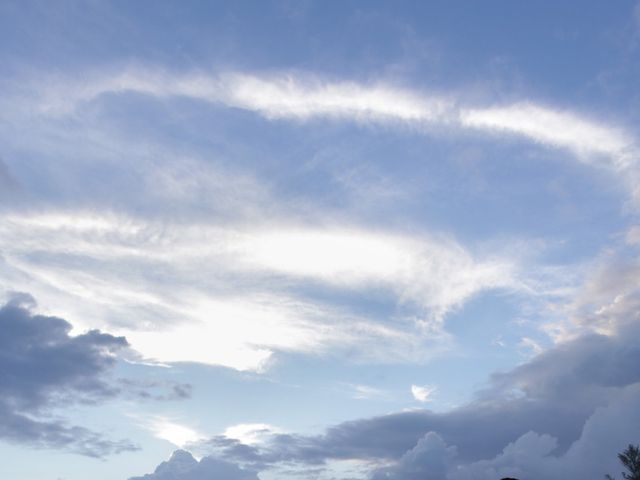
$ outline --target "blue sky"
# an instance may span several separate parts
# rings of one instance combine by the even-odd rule
[[[618,470],[616,452],[640,440],[639,274],[640,136],[640,5],[635,2],[316,2],[303,1],[221,2],[0,2],[0,326],[0,471],[3,477],[28,480],[364,479],[373,480],[533,478],[598,478]]]

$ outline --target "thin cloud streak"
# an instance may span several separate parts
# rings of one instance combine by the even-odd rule
[[[630,150],[633,144],[633,139],[621,129],[603,125],[570,112],[565,112],[526,102],[506,106],[464,110],[461,111],[461,122],[464,127],[482,129],[497,133],[501,132],[522,135],[534,141],[551,147],[566,148],[582,159],[592,154],[609,156],[607,160],[615,169],[626,169],[635,161]]]
[[[163,98],[182,96],[216,104],[252,111],[270,119],[308,120],[314,118],[331,118],[368,123],[398,122],[423,129],[431,124],[457,130],[482,130],[497,134],[518,135],[549,147],[566,149],[589,163],[595,163],[589,156],[606,156],[604,164],[615,169],[626,169],[636,165],[638,156],[635,138],[619,127],[612,127],[585,117],[575,112],[566,111],[528,101],[521,101],[512,104],[468,107],[461,104],[456,95],[441,92],[432,94],[398,87],[388,83],[362,83],[326,80],[317,75],[296,73],[250,74],[233,72],[216,75],[197,73],[178,75],[151,69],[131,69],[121,72],[101,73],[80,84],[65,78],[51,79],[45,87],[36,84],[31,87],[40,92],[37,108],[43,115],[71,115],[86,102],[92,101],[102,95],[134,92]]]

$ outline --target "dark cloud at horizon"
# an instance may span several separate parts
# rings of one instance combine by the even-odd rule
[[[455,479],[496,478],[495,473],[524,479],[535,478],[527,475],[528,463],[540,465],[539,472],[547,478],[563,478],[560,472],[583,472],[585,465],[615,468],[616,452],[640,438],[640,418],[632,406],[640,404],[640,347],[635,340],[640,334],[640,326],[626,321],[612,336],[592,333],[561,343],[508,372],[493,374],[487,388],[478,392],[474,400],[462,407],[443,413],[437,413],[426,410],[410,411],[345,422],[328,428],[324,434],[316,436],[274,433],[263,443],[248,445],[234,439],[218,436],[195,448],[214,450],[216,456],[257,470],[270,469],[280,464],[323,465],[328,461],[353,459],[371,463],[384,462],[392,465],[372,471],[372,480]],[[591,450],[597,445],[599,455]],[[605,471],[592,478],[601,478]],[[606,444],[598,445],[605,438]]]

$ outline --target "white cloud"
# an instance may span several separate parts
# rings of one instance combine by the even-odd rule
[[[430,385],[411,385],[411,392],[414,398],[415,399],[420,402],[426,402],[430,401],[433,394],[437,391],[437,387]]]
[[[50,77],[44,82],[22,82],[22,105],[17,108],[30,113],[36,111],[46,115],[74,115],[84,105],[104,95],[135,92],[160,98],[187,97],[212,104],[248,110],[270,119],[308,120],[316,118],[326,118],[365,123],[400,124],[421,130],[432,127],[443,128],[449,131],[483,131],[493,135],[516,135],[548,147],[568,150],[579,160],[591,165],[608,168],[620,175],[636,201],[640,201],[640,172],[638,168],[639,155],[636,139],[622,127],[591,118],[587,115],[526,100],[510,104],[467,107],[454,94],[440,93],[434,94],[399,87],[389,82],[360,83],[329,79],[309,73],[276,72],[269,74],[255,74],[232,72],[213,75],[196,72],[180,75],[156,69],[131,68],[123,71],[109,71],[83,75],[83,81],[61,77]],[[16,109],[14,104],[4,108]]]
[[[488,288],[514,287],[517,282],[514,277],[513,264],[507,259],[476,260],[471,254],[451,238],[409,237],[350,229],[289,229],[285,227],[272,231],[260,232],[246,240],[244,257],[250,264],[285,274],[309,278],[340,286],[357,288],[382,286],[394,290],[401,299],[417,303],[426,309],[430,317],[424,319],[425,323],[432,319],[440,320],[449,310],[461,304],[476,292]]]
[[[43,113],[66,114],[74,111],[82,104],[108,93],[136,92],[157,97],[184,96],[208,102],[254,111],[268,118],[308,119],[315,117],[330,117],[348,120],[385,122],[398,121],[414,124],[434,122],[456,128],[472,128],[521,135],[548,146],[566,148],[579,155],[600,154],[612,156],[616,166],[626,167],[632,156],[635,140],[621,128],[607,125],[574,112],[545,106],[529,101],[497,106],[467,108],[458,104],[453,94],[429,94],[395,86],[390,83],[360,83],[344,81],[332,81],[313,74],[277,72],[270,74],[250,74],[234,72],[215,75],[196,73],[178,75],[153,69],[130,69],[126,71],[101,72],[93,76],[87,75],[81,83],[65,78],[48,78],[46,85],[36,84],[30,85],[40,93],[37,105]]]
[[[57,212],[7,217],[0,226],[4,259],[0,264],[6,287],[32,291],[44,305],[56,305],[57,312],[72,319],[79,328],[107,325],[130,337],[144,354],[162,361],[197,361],[253,370],[265,368],[276,350],[320,353],[356,345],[361,352],[372,339],[387,339],[381,358],[413,359],[425,337],[442,335],[442,319],[479,292],[496,288],[522,290],[537,288],[530,278],[524,281],[515,260],[507,255],[477,255],[445,236],[396,234],[343,225],[312,227],[272,216],[265,223],[254,222],[251,228],[220,217],[211,225],[188,220],[162,222],[105,213]],[[276,74],[179,75],[133,69],[126,72],[85,77],[81,84],[64,77],[40,87],[39,108],[49,114],[70,114],[102,95],[131,91],[159,97],[186,96],[211,103],[246,109],[271,118],[307,119],[323,117],[364,122],[397,122],[420,126],[429,122],[455,129],[477,129],[492,133],[516,134],[550,146],[568,149],[587,162],[599,161],[621,173],[633,184],[633,139],[623,131],[573,113],[529,103],[473,109],[462,108],[445,95],[432,96],[382,83],[370,84],[326,80],[312,75]],[[165,200],[193,196],[202,204],[215,204],[245,220],[272,201],[254,180],[215,172],[194,161],[164,162],[161,168],[145,157],[145,166],[134,166]],[[364,296],[379,294],[411,313],[390,321],[366,320],[339,305],[320,303],[293,292],[291,286],[311,284]],[[124,261],[129,268],[127,272],[117,265]],[[247,201],[248,192],[260,191]]]
[[[298,351],[318,354],[337,349],[354,349],[363,358],[393,361],[424,358],[423,342],[442,340],[442,317],[480,291],[496,288],[520,289],[513,260],[487,257],[479,260],[452,239],[425,236],[413,237],[338,227],[314,228],[274,223],[270,228],[166,221],[146,221],[131,216],[68,211],[3,216],[0,226],[0,245],[4,258],[0,265],[5,289],[31,291],[44,306],[55,306],[55,312],[73,320],[77,329],[101,327],[126,336],[144,356],[163,362],[194,361],[247,370],[265,369],[274,351]],[[366,298],[383,292],[392,304],[410,308],[414,316],[390,319],[362,318],[344,307],[302,296],[289,287],[306,282],[349,291]],[[379,345],[375,350],[367,347],[373,342]]]
[[[606,155],[605,161],[620,169],[629,168],[629,162],[638,160],[630,155],[634,139],[620,129],[599,123],[582,117],[572,112],[561,111],[530,103],[517,103],[501,107],[496,107],[461,110],[461,121],[463,126],[488,130],[498,133],[503,132],[521,135],[548,146],[566,148],[577,154],[579,158],[594,154]]]
[[[294,72],[205,74],[201,72],[178,74],[157,69],[137,67],[124,70],[110,70],[84,74],[78,78],[48,76],[45,80],[24,80],[4,98],[4,110],[10,111],[18,132],[28,124],[45,131],[36,136],[41,143],[52,132],[36,119],[38,114],[47,117],[75,115],[81,117],[83,107],[101,97],[133,92],[158,98],[187,97],[216,106],[223,106],[251,111],[269,119],[304,121],[315,119],[331,119],[369,124],[402,125],[421,131],[440,132],[484,132],[492,136],[518,136],[547,147],[567,150],[578,160],[589,165],[608,169],[618,176],[636,206],[640,205],[640,169],[637,162],[640,156],[636,138],[621,126],[578,112],[525,100],[507,104],[466,106],[455,93],[434,93],[400,87],[390,82],[358,82],[331,79],[309,73]],[[189,191],[195,177],[173,172],[166,176],[161,169],[152,169],[154,179],[165,183],[164,194],[179,195]],[[91,142],[96,147],[91,154],[95,159],[111,148],[108,143],[99,148],[104,131],[91,132]],[[210,183],[223,192],[208,197],[219,199],[222,193],[232,193],[221,179],[210,179]],[[14,135],[9,135],[7,141],[12,143]],[[61,132],[54,134],[59,141]]]
[[[291,75],[264,77],[240,74],[224,76],[228,83],[228,102],[235,106],[256,111],[270,118],[297,118],[304,119],[319,116],[340,117],[354,120],[424,122],[444,119],[450,107],[449,102],[442,98],[425,96],[385,85],[364,85],[348,82],[327,82],[314,77],[304,77]]]

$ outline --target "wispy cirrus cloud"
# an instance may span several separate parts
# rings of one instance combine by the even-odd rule
[[[375,387],[369,385],[359,384],[345,384],[346,387],[351,390],[351,396],[356,399],[361,400],[374,399],[376,398],[381,399],[387,397],[388,392]]]
[[[634,151],[634,139],[623,129],[594,121],[572,112],[547,107],[528,102],[485,108],[463,109],[460,114],[461,123],[464,127],[482,129],[497,134],[504,133],[524,136],[536,142],[552,147],[564,148],[576,154],[578,158],[588,161],[590,155],[604,156],[603,163],[621,170],[628,168],[638,161],[637,151]]]
[[[85,102],[89,102],[102,95],[134,92],[159,97],[170,97],[181,96],[256,112],[268,118],[293,118],[301,120],[322,117],[370,122],[402,121],[412,123],[446,119],[452,103],[443,96],[430,96],[400,89],[382,83],[365,85],[346,81],[328,82],[317,76],[306,74],[273,74],[264,76],[232,72],[215,75],[199,73],[176,75],[169,72],[150,69],[131,69],[86,77],[86,81],[78,83],[66,78],[52,78],[46,86],[33,84],[40,93],[38,102],[31,106],[43,114],[56,116],[71,114]]]
[[[212,75],[203,73],[175,74],[155,69],[132,68],[127,70],[106,72],[88,76],[81,82],[66,78],[50,78],[46,85],[34,84],[32,88],[38,92],[38,98],[31,106],[44,114],[57,115],[72,113],[83,104],[106,94],[133,92],[164,98],[180,96],[251,111],[272,119],[308,120],[315,118],[330,118],[369,123],[399,122],[415,127],[442,126],[455,130],[482,130],[496,134],[517,135],[550,147],[567,149],[584,160],[592,156],[604,156],[603,164],[623,169],[637,163],[638,152],[636,139],[622,127],[599,121],[579,113],[527,100],[503,105],[468,106],[454,93],[413,90],[397,86],[390,82],[373,82],[363,83],[328,79],[321,76],[302,72],[277,72],[265,74],[256,74],[233,72]]]
[[[276,351],[302,351],[320,353],[386,339],[385,348],[376,350],[377,358],[396,359],[419,358],[420,343],[430,337],[443,339],[443,318],[480,292],[495,289],[532,292],[538,288],[531,278],[524,279],[518,266],[519,260],[507,252],[477,254],[447,235],[394,233],[316,219],[314,227],[288,217],[255,179],[222,173],[192,161],[158,163],[143,156],[142,163],[132,167],[149,183],[149,195],[167,200],[206,199],[198,204],[217,205],[215,219],[207,223],[198,216],[149,220],[135,215],[62,210],[6,216],[3,223],[4,273],[10,279],[80,322],[89,317],[96,325],[120,329],[145,355],[163,361],[196,361],[252,370],[264,369]],[[269,119],[309,120],[322,118],[369,123],[401,123],[422,129],[428,125],[498,134],[519,135],[545,145],[567,149],[589,162],[607,165],[618,172],[632,170],[632,138],[622,130],[595,122],[583,116],[531,103],[519,103],[504,107],[466,108],[445,94],[430,95],[382,83],[370,84],[327,80],[317,76],[288,74],[254,75],[233,73],[213,76],[132,69],[73,81],[63,77],[34,88],[41,94],[32,106],[44,117],[77,114],[88,104],[103,96],[133,92],[160,98],[183,96],[218,105],[253,111]],[[311,298],[301,291],[310,286],[347,293],[363,300],[380,293],[387,307],[386,320],[365,317],[343,305]],[[262,221],[266,204],[275,205]],[[253,219],[254,225],[248,229],[246,219]],[[98,146],[104,151],[108,139]]]
[[[133,216],[60,212],[5,215],[2,225],[3,272],[6,278],[78,319],[78,327],[104,327],[125,334],[134,347],[146,356],[163,362],[194,361],[254,370],[264,368],[274,351],[300,351],[318,353],[355,347],[360,356],[396,361],[421,358],[425,341],[442,341],[444,316],[480,292],[498,288],[516,290],[523,288],[515,259],[496,255],[476,256],[450,237],[401,235],[335,226],[323,228],[284,224],[265,227],[144,220]],[[299,289],[308,284],[331,290],[348,291],[363,299],[382,293],[393,312],[401,306],[405,313],[365,318],[342,304],[313,298]],[[384,348],[368,349],[366,345],[382,339]]]
[[[75,116],[97,99],[128,93],[135,93],[159,99],[188,98],[216,107],[233,108],[249,111],[271,120],[305,122],[321,119],[409,129],[431,135],[451,135],[482,134],[506,140],[519,138],[547,148],[563,150],[581,163],[608,170],[618,177],[623,189],[630,195],[633,205],[640,203],[640,157],[637,139],[623,126],[596,118],[595,113],[587,114],[525,98],[511,103],[492,103],[467,105],[456,92],[414,90],[386,81],[355,82],[329,78],[306,72],[281,72],[259,73],[226,72],[213,74],[195,72],[178,74],[155,68],[131,67],[84,74],[81,80],[52,75],[45,81],[27,81],[9,89],[13,94],[7,96],[5,109],[24,113],[30,118]],[[176,183],[172,191],[177,192],[184,187]]]

